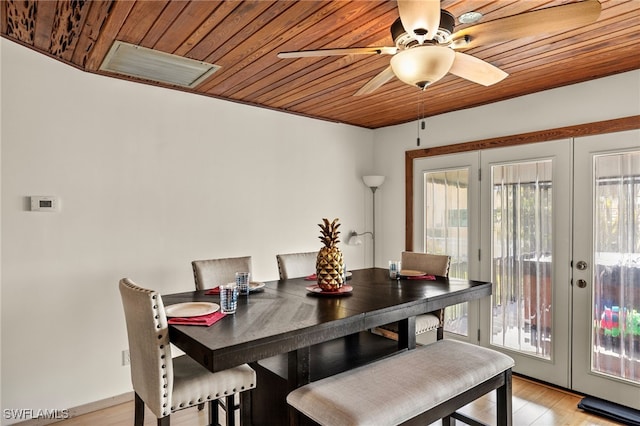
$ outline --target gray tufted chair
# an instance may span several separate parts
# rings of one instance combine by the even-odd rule
[[[235,272],[251,272],[251,256],[240,257],[192,261],[192,266],[194,275],[195,285],[197,290],[203,290],[213,288],[226,283],[235,282]]]
[[[430,275],[448,277],[450,261],[450,256],[413,252],[402,252],[401,257],[401,265],[402,269],[418,270]],[[416,336],[436,329],[436,340],[442,340],[444,336],[444,308],[436,311],[421,315],[416,317]],[[397,340],[397,323],[393,323],[377,328],[376,332],[383,335]]]
[[[244,391],[255,388],[256,380],[255,371],[246,364],[216,373],[211,373],[187,355],[172,358],[167,319],[161,295],[157,292],[139,287],[127,277],[118,282],[125,314],[130,353],[132,382],[135,395],[135,426],[143,426],[145,405],[156,415],[158,426],[168,426],[170,422],[170,413],[209,401],[209,421],[211,425],[218,425],[218,398],[226,398],[228,406],[232,406],[235,394],[240,393],[241,404],[251,401],[243,401],[245,395]],[[235,424],[234,410],[227,410],[227,426]]]
[[[276,255],[279,274],[280,279],[287,279],[292,278],[305,277],[316,273],[316,263],[318,252],[313,252],[296,253],[286,254],[280,254]]]

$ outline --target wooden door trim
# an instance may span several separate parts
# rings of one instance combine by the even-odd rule
[[[503,147],[542,142],[616,132],[636,129],[640,129],[640,115],[558,128],[468,142],[422,149],[406,151],[405,156],[405,250],[413,250],[413,227],[414,223],[413,210],[413,203],[414,189],[413,184],[414,160],[433,156]]]

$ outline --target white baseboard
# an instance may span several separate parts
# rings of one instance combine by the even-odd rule
[[[92,402],[68,409],[67,415],[67,419],[76,417],[96,411],[117,405],[132,401],[134,397],[134,392],[128,392],[123,394]],[[17,423],[15,425],[26,426],[41,426],[53,424],[65,420],[64,418],[52,419],[38,418],[40,419],[32,419]]]

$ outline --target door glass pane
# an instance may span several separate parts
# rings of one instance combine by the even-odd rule
[[[460,169],[429,172],[424,174],[425,202],[425,238],[424,245],[426,253],[450,255],[451,259],[449,277],[468,278],[468,222],[467,218],[468,210],[468,183],[469,171],[467,167]],[[445,308],[445,330],[451,332],[466,336],[468,335],[467,324],[468,312],[467,303]]]
[[[552,340],[552,246],[552,160],[538,161],[491,166],[492,189],[492,280],[495,286],[492,296],[491,343],[550,360]]]
[[[634,382],[640,383],[640,151],[617,154],[594,156],[594,237],[593,316],[594,332],[593,339],[592,370],[598,372]]]

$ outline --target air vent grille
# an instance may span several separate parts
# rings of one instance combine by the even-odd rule
[[[175,55],[119,41],[115,41],[101,66],[100,70],[158,82],[190,88],[194,88],[218,70],[220,66]]]

